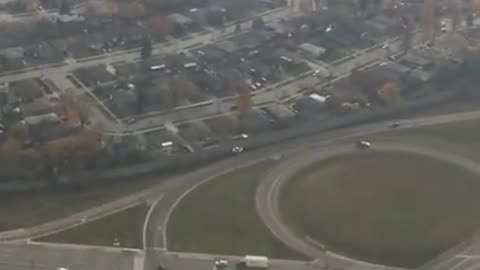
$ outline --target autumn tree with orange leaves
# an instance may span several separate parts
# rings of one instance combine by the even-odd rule
[[[151,17],[149,20],[149,28],[151,32],[155,34],[166,35],[170,34],[172,32],[173,28],[171,23],[167,16],[159,15],[157,16]]]

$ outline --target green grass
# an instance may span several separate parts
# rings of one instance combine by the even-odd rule
[[[275,258],[305,259],[303,257],[291,251],[272,235],[257,216],[255,206],[254,195],[259,181],[274,161],[266,161],[256,165],[230,173],[226,174],[200,186],[184,198],[173,213],[169,221],[167,233],[168,249],[174,251],[200,252],[204,253],[244,255],[248,254],[263,255]]]
[[[126,195],[142,190],[159,183],[168,177],[165,176],[151,176],[138,179],[133,179],[114,184],[97,185],[93,184],[87,188],[64,189],[58,190],[46,190],[0,196],[0,227],[0,231],[19,228],[23,228],[50,221],[57,218],[64,217],[77,212],[106,203]]]
[[[401,143],[409,143],[423,145],[458,154],[476,161],[480,161],[480,120],[468,120],[464,121],[444,124],[399,130],[395,130],[394,132],[384,132],[367,136],[366,139],[371,140],[393,141]],[[409,124],[407,120],[405,124]]]
[[[480,213],[477,208],[480,203],[480,181],[478,177],[456,166],[440,161],[417,155],[405,153],[386,153],[365,152],[354,155],[333,158],[313,164],[299,173],[287,184],[282,192],[281,205],[282,213],[289,222],[292,228],[302,235],[308,236],[323,243],[331,250],[356,258],[378,263],[408,267],[415,267],[431,259],[436,255],[468,237],[480,226]]]
[[[67,243],[88,245],[111,246],[116,238],[122,247],[142,249],[142,235],[143,225],[148,208],[146,205],[141,205],[123,211],[98,220],[93,221],[65,231],[42,238],[36,239],[36,241],[60,243]]]

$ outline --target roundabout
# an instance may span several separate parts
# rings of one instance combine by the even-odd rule
[[[337,145],[303,151],[282,162],[275,167],[262,179],[256,193],[256,209],[261,220],[277,238],[290,248],[310,257],[323,261],[324,263],[341,267],[353,264],[367,265],[371,268],[382,268],[386,265],[413,268],[432,259],[440,253],[468,237],[480,224],[480,217],[475,212],[475,207],[479,202],[475,196],[480,190],[480,184],[476,181],[480,172],[475,163],[465,158],[431,149],[414,146],[379,143],[375,143],[372,150],[360,150],[350,145]],[[367,168],[368,172],[351,172],[348,179],[341,179],[350,166],[354,171],[360,169],[352,165],[368,159],[384,160],[395,155],[399,156],[397,163],[408,160],[414,167],[403,169],[410,172],[400,172],[390,171],[392,182],[375,171],[391,170],[391,165],[384,161],[385,168]],[[317,179],[319,171],[335,171],[328,166],[340,161],[345,162],[345,167],[337,165],[336,173],[324,174],[336,179]],[[418,174],[420,179],[410,179],[400,182],[399,176],[414,177]],[[439,168],[430,176],[424,171],[432,171],[434,165]],[[372,176],[384,178],[374,180],[367,178]]]

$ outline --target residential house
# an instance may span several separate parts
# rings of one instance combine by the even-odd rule
[[[43,96],[43,91],[40,84],[34,79],[28,79],[19,81],[12,82],[10,83],[11,87],[14,92],[17,99],[22,103],[27,103],[32,101]]]

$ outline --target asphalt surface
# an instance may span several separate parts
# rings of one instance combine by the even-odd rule
[[[480,168],[477,163],[463,157],[448,153],[446,153],[416,145],[414,146],[378,142],[372,144],[372,149],[368,149],[361,150],[351,144],[345,144],[331,145],[324,147],[312,148],[282,162],[272,169],[261,182],[257,190],[255,199],[257,212],[262,221],[273,234],[285,244],[291,248],[307,256],[340,268],[344,268],[353,264],[361,266],[367,266],[371,269],[384,269],[385,266],[358,261],[335,254],[327,250],[322,244],[298,234],[291,229],[283,219],[279,207],[279,198],[283,185],[289,181],[294,174],[316,161],[323,160],[335,156],[339,156],[353,153],[359,151],[384,151],[407,152],[425,156],[453,164],[466,170],[472,173],[480,176]],[[400,269],[402,268],[390,267],[388,269]]]
[[[215,259],[224,259],[228,261],[228,266],[221,270],[234,270],[243,269],[236,267],[238,263],[244,260],[244,257],[236,256],[230,256],[210,254],[184,253],[169,253],[169,258],[172,263],[172,269],[210,270],[214,269],[213,267]],[[300,261],[269,259],[268,266],[268,270],[311,270],[315,269],[316,264],[313,264],[309,262]]]

